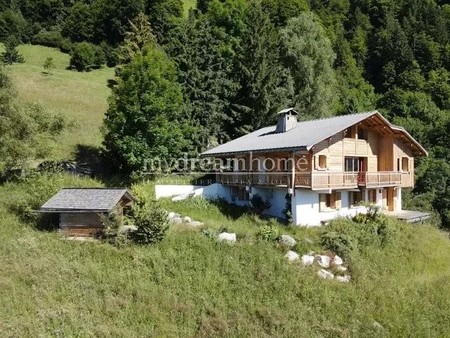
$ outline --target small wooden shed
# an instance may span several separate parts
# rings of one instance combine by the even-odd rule
[[[123,209],[132,205],[134,201],[134,197],[124,188],[64,188],[55,195],[41,207],[41,212],[59,214],[59,223],[60,231],[68,236],[84,236],[82,237],[92,236],[102,231],[103,227],[100,214],[108,214],[114,210],[118,211],[120,215],[123,215]]]

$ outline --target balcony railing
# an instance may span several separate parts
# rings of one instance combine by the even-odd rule
[[[380,172],[297,172],[295,175],[295,186],[298,187],[310,188],[314,190],[331,189],[371,188],[391,186],[400,186],[407,187],[412,186],[413,181],[411,173],[390,172],[384,171]],[[291,186],[292,173],[286,172],[269,172],[265,173],[259,172],[226,172],[217,174],[217,182],[226,185],[259,186]]]

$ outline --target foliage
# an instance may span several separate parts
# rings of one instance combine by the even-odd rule
[[[99,214],[102,224],[104,228],[103,231],[102,236],[107,242],[120,247],[129,244],[130,240],[129,234],[121,228],[123,224],[123,216],[119,215],[118,209],[114,209],[113,211],[107,214]]]
[[[292,224],[293,223],[292,208],[292,195],[288,194],[286,194],[285,197],[285,208],[283,209],[283,213],[288,224]]]
[[[176,76],[176,68],[163,51],[157,48],[147,47],[142,54],[136,55],[129,65],[125,66],[120,73],[119,83],[113,90],[108,111],[106,115],[104,127],[105,133],[105,139],[104,144],[109,158],[113,160],[117,169],[122,172],[139,174],[145,172],[147,161],[152,158],[161,159],[178,158],[186,144],[183,133],[186,128],[181,115],[182,97],[180,86],[175,82]]]
[[[47,74],[51,74],[52,70],[53,69],[55,68],[54,61],[52,57],[49,57],[45,59],[43,66],[44,69]]]
[[[266,241],[275,241],[279,236],[278,228],[271,224],[267,224],[269,225],[263,225],[259,230],[257,236],[260,239]]]
[[[262,215],[271,207],[271,203],[267,200],[263,199],[260,195],[256,194],[255,194],[251,197],[250,204],[253,212],[257,215]]]
[[[326,36],[324,30],[313,13],[303,13],[295,18],[289,19],[287,25],[280,32],[280,40],[283,66],[289,71],[289,78],[291,82],[292,89],[290,93],[291,102],[291,106],[296,107],[303,116],[307,116],[311,118],[316,118],[330,115],[334,97],[335,75],[332,67],[335,57],[330,41]]]
[[[137,230],[132,233],[133,240],[140,244],[154,244],[163,240],[169,227],[169,222],[167,216],[167,212],[158,205],[156,201],[153,201],[148,204],[148,208],[141,208],[134,213],[133,218]]]
[[[72,42],[68,39],[63,37],[60,31],[55,29],[51,30],[42,29],[32,37],[31,42],[36,45],[40,45],[50,47],[59,48],[61,52],[67,53],[71,52],[73,46]]]
[[[6,40],[5,45],[5,50],[1,55],[1,59],[3,63],[4,64],[8,65],[12,65],[14,63],[23,63],[25,62],[24,57],[20,54],[18,50],[17,51],[18,41],[13,37],[11,37]]]
[[[93,44],[85,42],[82,42],[74,45],[71,55],[70,63],[70,67],[79,71],[89,71],[94,68],[98,68],[102,66],[105,62],[105,56],[103,50],[99,47]]]

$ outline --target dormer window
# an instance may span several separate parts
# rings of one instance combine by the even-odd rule
[[[318,168],[321,169],[326,169],[327,167],[327,159],[326,155],[319,155],[318,158]]]

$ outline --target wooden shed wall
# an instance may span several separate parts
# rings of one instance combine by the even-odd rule
[[[60,213],[60,228],[62,233],[69,236],[90,236],[103,229],[103,226],[100,218],[97,213]]]

